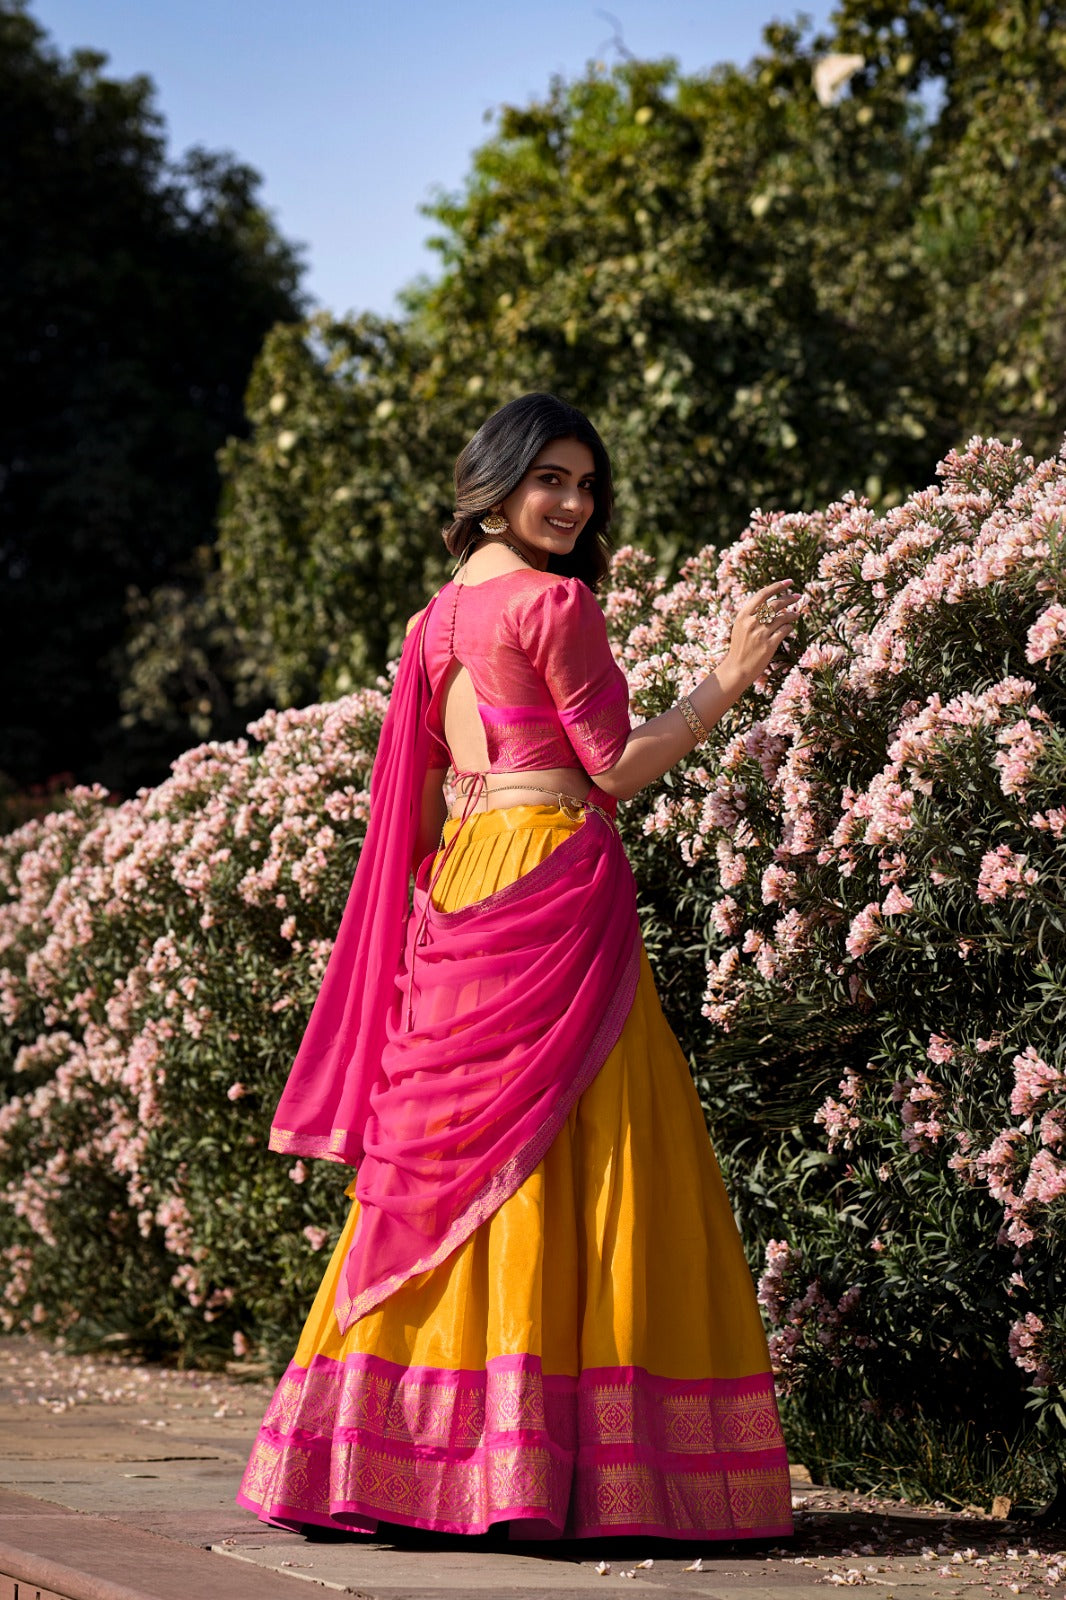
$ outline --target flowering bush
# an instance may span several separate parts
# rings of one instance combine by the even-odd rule
[[[869,1415],[873,1432],[888,1418],[979,1419],[988,1431],[1017,1435],[1028,1396],[1046,1427],[1066,1426],[1066,937],[1066,692],[1066,454],[1037,466],[1014,445],[976,439],[940,464],[939,483],[879,517],[853,496],[817,515],[756,515],[720,561],[706,551],[668,589],[636,551],[620,552],[609,610],[640,713],[663,710],[723,652],[740,598],[767,581],[789,575],[806,590],[798,638],[713,732],[710,741],[627,821],[658,931],[672,902],[687,909],[688,978],[676,1009],[753,1251],[762,1251],[761,1297],[770,1321],[772,1354],[794,1418],[810,1403]]]
[[[1016,447],[977,440],[942,463],[938,484],[880,517],[852,497],[817,515],[756,515],[723,556],[704,550],[669,587],[637,551],[620,551],[606,608],[640,714],[662,711],[724,651],[740,598],[768,580],[791,575],[807,596],[798,638],[688,762],[625,811],[624,828],[640,886],[645,934],[668,1010],[690,1057],[756,1266],[789,1417],[812,1469],[826,1464],[827,1432],[806,1425],[830,1412],[868,1433],[869,1452],[928,1423],[1017,1438],[1029,1403],[1049,1439],[1066,1416],[1066,1086],[1065,837],[1066,455],[1036,466]],[[329,1165],[267,1158],[264,1136],[334,935],[363,832],[369,769],[385,704],[387,685],[334,703],[263,718],[242,742],[190,751],[163,785],[113,809],[102,794],[76,790],[68,807],[0,841],[0,1009],[8,1026],[0,1123],[0,1244],[8,1267],[0,1301],[3,1325],[129,1332],[196,1353],[263,1346],[285,1357],[340,1212],[340,1177]]]
[[[101,791],[74,790],[69,806],[0,839],[0,1012],[6,1025],[0,1113],[0,1325],[76,1329],[82,1339],[117,1333],[202,1355],[249,1348],[250,1337],[282,1350],[318,1273],[324,1218],[339,1218],[341,1180],[335,1169],[264,1158],[265,1134],[336,931],[368,813],[367,781],[387,696],[368,690],[328,706],[268,715],[249,729],[249,740],[197,748],[178,760],[168,781],[115,808]]]

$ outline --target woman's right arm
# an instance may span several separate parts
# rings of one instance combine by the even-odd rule
[[[780,645],[793,631],[799,614],[790,605],[795,596],[789,579],[766,586],[743,601],[733,628],[730,648],[725,658],[693,689],[688,698],[704,728],[709,731],[765,670]],[[676,706],[632,730],[619,759],[611,767],[594,775],[594,784],[620,801],[630,799],[644,786],[657,780],[694,749],[696,739],[680,709]],[[784,601],[771,624],[760,623],[755,614],[759,606],[767,601]]]

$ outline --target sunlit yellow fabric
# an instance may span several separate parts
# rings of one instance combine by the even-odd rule
[[[305,1326],[294,1360],[305,1368],[317,1353],[340,1360],[358,1350],[402,1365],[478,1370],[497,1355],[539,1354],[545,1374],[574,1374],[591,1367],[633,1365],[667,1378],[743,1377],[768,1370],[766,1345],[749,1272],[685,1059],[663,1015],[644,954],[638,991],[621,1037],[540,1164],[517,1192],[440,1266],[408,1282],[341,1336],[332,1309],[337,1280],[358,1215],[354,1204]],[[442,872],[433,899],[451,912],[517,880],[582,824],[550,806],[523,806],[476,815],[468,821]]]

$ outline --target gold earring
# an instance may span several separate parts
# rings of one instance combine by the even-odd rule
[[[505,516],[497,511],[490,511],[485,517],[480,520],[480,526],[486,534],[496,536],[509,531],[509,524]]]

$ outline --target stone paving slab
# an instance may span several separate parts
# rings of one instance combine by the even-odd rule
[[[64,1600],[310,1600],[311,1591],[296,1576],[224,1562],[204,1548],[146,1533],[126,1521],[86,1515],[22,1495],[0,1490],[0,1577],[46,1588]]]
[[[568,1597],[654,1595],[702,1600],[727,1594],[763,1594],[782,1600],[811,1588],[811,1575],[792,1568],[763,1575],[764,1581],[754,1582],[747,1562],[719,1563],[716,1558],[698,1557],[693,1552],[646,1555],[652,1541],[640,1541],[639,1553],[575,1554],[573,1550],[545,1553],[543,1545],[515,1548],[513,1542],[484,1542],[474,1549],[458,1549],[430,1541],[417,1545],[373,1540],[330,1547],[306,1546],[294,1555],[295,1567],[322,1582],[344,1582],[373,1594],[376,1600],[411,1600],[416,1596],[442,1600],[473,1594]],[[259,1548],[254,1537],[227,1542],[226,1553],[268,1567],[276,1560],[276,1552]]]
[[[737,1596],[782,1600],[838,1587],[867,1587],[896,1600],[958,1600],[976,1594],[1066,1595],[1066,1555],[1054,1561],[1045,1538],[1041,1547],[1012,1544],[1002,1524],[909,1511],[889,1515],[856,1505],[833,1506],[845,1497],[799,1484],[795,1539],[768,1547],[723,1544],[692,1547],[648,1539],[596,1540],[555,1550],[495,1540],[464,1541],[394,1529],[394,1542],[356,1537],[323,1545],[292,1536],[287,1558],[320,1581],[352,1584],[382,1600],[410,1600],[414,1595],[451,1600],[458,1594],[622,1595],[640,1592],[705,1600]],[[218,1551],[277,1570],[281,1546],[260,1544],[254,1532],[223,1540]]]
[[[463,1539],[403,1529],[381,1530],[380,1536],[310,1538],[266,1527],[234,1505],[233,1495],[272,1385],[233,1368],[223,1375],[181,1372],[103,1356],[72,1357],[41,1339],[0,1338],[0,1537],[26,1561],[40,1560],[39,1584],[49,1563],[82,1568],[84,1592],[51,1587],[66,1600],[129,1600],[113,1588],[137,1580],[136,1600],[275,1600],[313,1600],[314,1593],[339,1593],[368,1600],[448,1600],[474,1595],[535,1600],[640,1594],[708,1600],[787,1600],[840,1587],[868,1587],[886,1600],[964,1600],[989,1594],[1066,1598],[1066,1533],[1038,1532],[981,1514],[963,1515],[841,1493],[810,1484],[800,1468],[793,1481],[797,1535],[772,1546],[679,1544],[641,1539],[526,1545],[493,1537]]]

